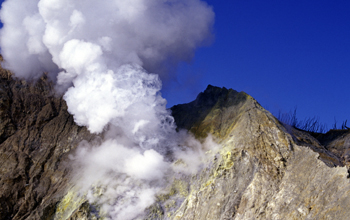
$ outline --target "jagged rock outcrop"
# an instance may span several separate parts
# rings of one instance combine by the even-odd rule
[[[318,134],[314,136],[319,140],[319,141],[328,151],[333,153],[335,155],[341,160],[342,164],[347,166],[348,168],[350,165],[350,130],[348,129],[341,130],[339,129],[333,129],[324,134]]]
[[[348,177],[348,167],[350,159],[350,132],[346,130],[340,131],[331,131],[326,134],[311,135],[307,133],[282,124],[249,95],[229,89],[209,86],[194,102],[175,106],[171,109],[179,129],[187,129],[200,139],[212,134],[220,145],[219,150],[208,152],[209,159],[200,172],[191,176],[177,176],[169,188],[157,197],[157,202],[147,210],[148,219],[347,219],[350,214],[350,185]],[[15,219],[88,219],[96,219],[91,206],[83,199],[76,199],[74,193],[70,191],[68,183],[71,167],[67,167],[68,155],[82,140],[91,140],[95,137],[89,133],[86,128],[77,126],[67,111],[67,106],[62,98],[54,94],[52,84],[47,80],[45,75],[35,84],[12,78],[10,72],[0,69],[0,220]]]
[[[222,147],[209,166],[191,180],[190,193],[177,211],[168,215],[173,219],[347,219],[349,215],[350,195],[350,186],[347,168],[338,166],[343,164],[343,160],[338,156],[343,154],[328,150],[333,146],[338,146],[340,152],[347,151],[347,146],[342,145],[347,142],[349,133],[332,141],[325,147],[316,139],[309,134],[281,124],[278,120],[265,110],[249,95],[230,90],[209,86],[205,92],[200,94],[194,102],[172,107],[173,114],[179,126],[191,130],[198,138],[209,132],[217,137]],[[183,121],[182,116],[188,109],[198,117],[193,122]],[[210,99],[209,105],[201,100]],[[214,93],[216,98],[212,99]],[[201,115],[205,111],[205,116]]]
[[[76,147],[81,140],[88,140],[93,138],[86,128],[77,126],[74,122],[73,118],[67,111],[66,102],[54,94],[52,84],[47,79],[45,75],[34,85],[23,80],[13,79],[9,71],[1,69],[0,74],[0,216],[0,220],[17,219],[51,219],[56,209],[56,205],[66,192],[68,178],[71,168],[66,166],[63,161],[67,160],[67,153]]]

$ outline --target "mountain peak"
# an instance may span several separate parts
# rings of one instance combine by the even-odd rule
[[[172,114],[179,129],[186,129],[201,141],[209,135],[214,137],[220,147],[207,152],[208,160],[197,173],[192,176],[181,175],[173,178],[169,189],[164,189],[158,197],[157,202],[145,211],[149,219],[289,219],[321,219],[327,216],[331,219],[346,219],[350,212],[347,206],[350,202],[350,187],[347,167],[349,155],[346,145],[350,136],[349,132],[333,138],[331,142],[320,142],[307,133],[283,125],[270,113],[260,106],[254,98],[243,92],[208,85],[205,91],[201,92],[193,102],[177,105],[171,108]],[[82,140],[92,140],[93,136],[83,127],[77,126],[67,111],[67,107],[63,99],[54,95],[50,82],[44,76],[35,84],[11,78],[10,72],[1,69],[0,88],[1,95],[0,104],[0,157],[1,161],[0,178],[0,220],[15,219],[59,219],[62,215],[68,219],[99,218],[95,204],[91,204],[74,192],[68,180],[72,170],[68,165],[68,155],[73,152]]]
[[[221,88],[210,85],[209,84],[205,91],[200,93],[194,101],[187,104],[174,105],[171,109],[177,125],[179,129],[183,128],[191,131],[198,137],[205,137],[210,130],[222,123],[222,117],[227,117],[231,118],[240,111],[242,106],[248,106],[252,105],[261,106],[252,97],[243,92],[238,92],[232,89]],[[224,116],[221,114],[223,108],[230,108],[229,116]],[[222,134],[215,133],[218,137],[222,137],[223,133],[227,131],[221,131]],[[227,123],[234,122],[232,121],[228,121]]]

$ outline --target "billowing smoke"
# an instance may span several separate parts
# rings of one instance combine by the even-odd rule
[[[78,125],[87,126],[90,132],[99,134],[104,131],[104,139],[100,144],[82,143],[73,157],[76,166],[75,179],[87,193],[87,197],[101,206],[111,219],[132,219],[142,214],[143,210],[154,202],[154,196],[174,172],[179,172],[170,163],[176,159],[197,162],[204,158],[203,152],[210,144],[203,145],[183,132],[176,132],[174,121],[166,107],[166,101],[161,96],[161,78],[165,78],[164,72],[181,61],[191,60],[195,48],[204,44],[210,39],[214,16],[212,9],[205,3],[198,0],[36,0],[8,0],[3,3],[0,15],[4,25],[0,35],[1,52],[5,60],[4,67],[13,71],[18,78],[38,79],[44,70],[56,83],[57,91],[63,92],[69,111]],[[198,164],[191,166],[196,168]]]

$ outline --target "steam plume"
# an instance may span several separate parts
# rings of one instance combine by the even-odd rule
[[[56,81],[58,91],[63,92],[69,111],[78,125],[87,126],[90,132],[95,133],[107,132],[105,141],[97,146],[87,143],[82,143],[75,157],[77,178],[81,186],[92,193],[94,185],[104,186],[105,192],[97,198],[88,194],[89,200],[99,203],[111,219],[131,219],[143,214],[138,212],[153,203],[154,196],[159,190],[173,170],[169,162],[169,157],[186,159],[192,154],[199,158],[202,146],[190,136],[175,132],[174,120],[165,106],[167,102],[160,96],[161,80],[165,69],[179,62],[191,59],[195,48],[202,45],[211,35],[214,14],[207,4],[199,0],[87,0],[83,1],[73,0],[8,0],[3,3],[0,15],[4,25],[0,35],[0,44],[6,68],[12,70],[16,76],[28,79],[38,79],[44,71],[49,72],[49,76]],[[181,145],[192,145],[192,149],[185,154]],[[159,71],[160,75],[150,73]]]

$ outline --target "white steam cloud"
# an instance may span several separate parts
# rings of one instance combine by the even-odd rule
[[[195,48],[204,44],[211,36],[214,14],[211,8],[200,0],[35,0],[8,0],[3,3],[0,17],[4,25],[0,32],[0,40],[1,52],[5,60],[4,67],[13,71],[18,78],[38,79],[44,70],[55,81],[57,90],[63,92],[69,111],[78,125],[85,126],[93,133],[104,133],[104,140],[99,144],[82,143],[74,157],[76,174],[75,179],[87,194],[90,201],[98,204],[110,219],[132,219],[142,215],[144,209],[154,202],[154,196],[167,183],[167,178],[177,172],[185,172],[171,166],[171,161],[178,159],[193,165],[186,170],[196,169],[205,156],[203,152],[214,143],[208,142],[203,145],[183,132],[176,132],[174,121],[166,107],[166,100],[161,97],[160,92],[164,70],[182,61],[186,61],[192,58]],[[149,72],[158,72],[161,76]]]

